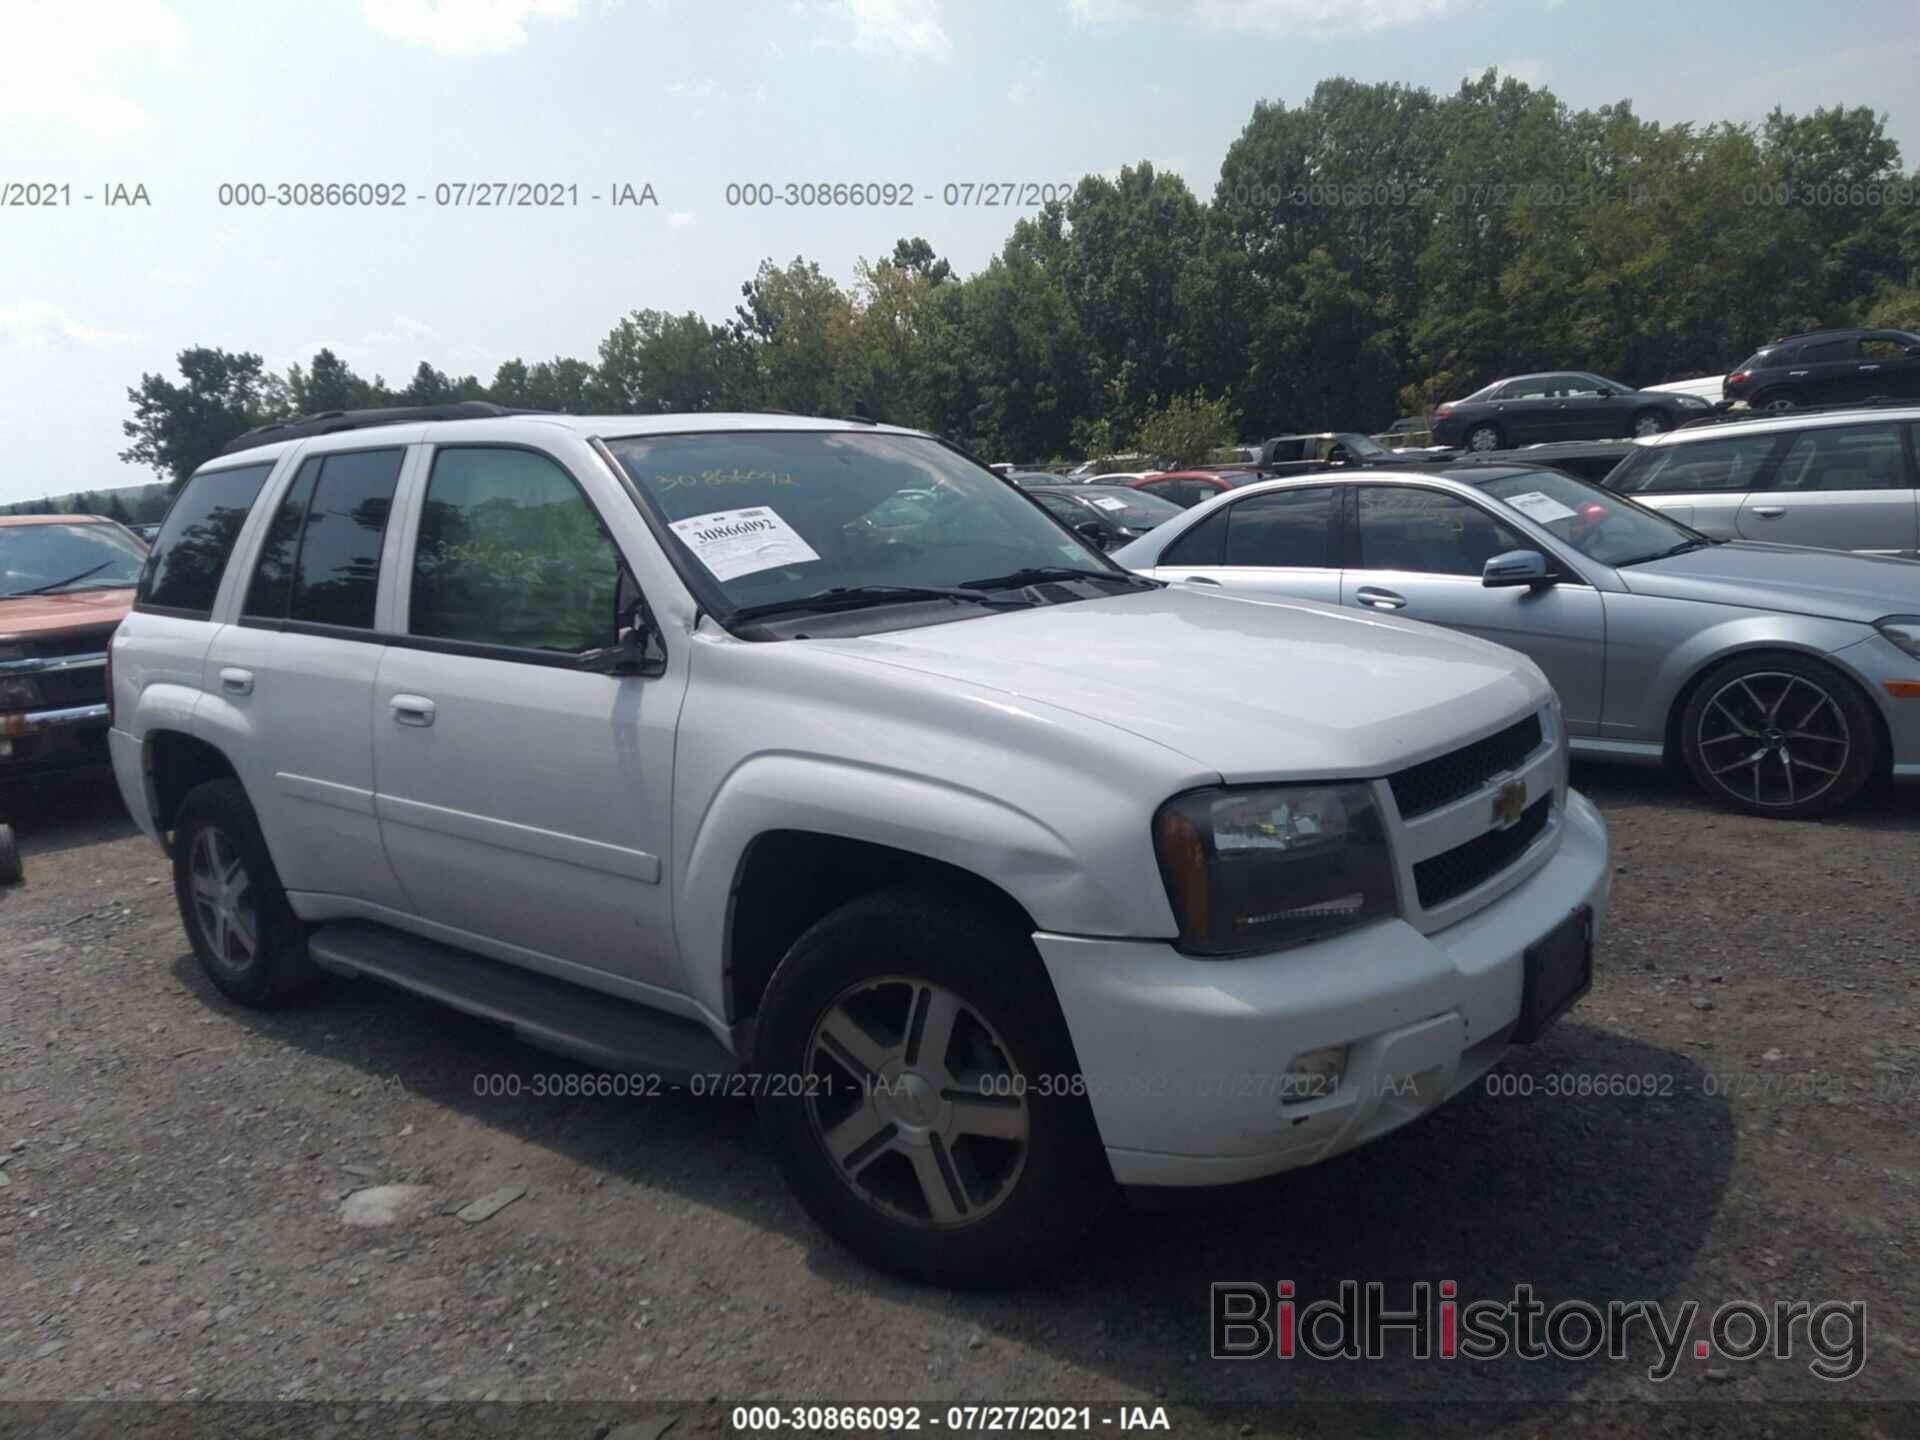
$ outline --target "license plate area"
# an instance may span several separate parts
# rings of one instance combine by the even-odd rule
[[[1514,1043],[1529,1043],[1535,1040],[1590,988],[1592,977],[1593,917],[1590,907],[1581,907],[1525,952],[1523,986],[1519,1018],[1511,1038]]]

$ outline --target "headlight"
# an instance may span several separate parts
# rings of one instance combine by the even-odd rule
[[[1384,829],[1369,788],[1359,784],[1205,789],[1174,797],[1161,807],[1154,820],[1156,851],[1180,931],[1180,949],[1193,955],[1222,956],[1282,948],[1348,929],[1395,913],[1394,879]]]
[[[23,709],[37,704],[41,698],[38,688],[32,679],[25,677],[0,677],[0,709]]]
[[[1699,396],[1679,396],[1679,404],[1683,407],[1705,409],[1710,408],[1710,403]]]
[[[1882,635],[1911,656],[1920,659],[1920,616],[1889,616],[1875,622],[1875,627]]]

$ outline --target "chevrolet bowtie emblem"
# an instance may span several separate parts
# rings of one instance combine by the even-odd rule
[[[1492,821],[1495,829],[1507,829],[1519,822],[1525,810],[1527,789],[1524,780],[1512,780],[1502,784],[1492,798]]]

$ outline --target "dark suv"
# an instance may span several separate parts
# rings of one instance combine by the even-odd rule
[[[1801,407],[1853,402],[1880,396],[1920,400],[1920,334],[1901,330],[1856,327],[1790,335],[1760,348],[1725,379],[1725,399],[1747,402],[1752,409],[1782,411]]]

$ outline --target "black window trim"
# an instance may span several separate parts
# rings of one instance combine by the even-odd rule
[[[1558,585],[1598,589],[1585,574],[1572,566],[1557,548],[1542,545],[1524,530],[1516,528],[1506,516],[1492,510],[1485,499],[1477,492],[1466,495],[1438,485],[1425,485],[1401,479],[1388,480],[1370,479],[1342,487],[1349,492],[1345,513],[1345,544],[1342,550],[1343,570],[1382,569],[1364,564],[1358,520],[1358,500],[1361,489],[1408,489],[1441,495],[1476,509],[1490,522],[1517,535],[1521,540],[1534,542],[1521,548],[1537,549],[1550,563],[1550,574]],[[1472,573],[1419,571],[1399,571],[1434,579],[1479,582],[1480,576]]]
[[[565,461],[548,449],[521,441],[462,440],[440,444],[428,439],[419,443],[428,449],[417,489],[417,501],[406,518],[413,523],[402,576],[396,577],[405,600],[407,626],[412,624],[412,577],[419,536],[418,517],[424,511],[434,466],[441,451],[465,449],[516,450],[536,455],[557,467],[577,491],[609,539],[622,571],[631,579],[643,613],[649,617],[655,640],[664,655],[671,654],[665,635],[627,556],[600,508]],[[579,653],[416,635],[409,632],[379,632],[368,637],[391,647],[474,658],[578,670]],[[612,465],[618,479],[625,479],[610,453],[601,458]],[[629,482],[621,487],[632,499],[635,489]],[[312,629],[331,631],[338,627],[308,626]],[[586,437],[590,448],[595,448],[596,437]]]
[[[1768,491],[1773,491],[1788,453],[1801,438],[1817,431],[1854,429],[1879,424],[1894,424],[1906,480],[1906,484],[1874,488],[1874,490],[1920,489],[1920,471],[1915,468],[1915,421],[1863,415],[1847,418],[1837,423],[1811,424],[1779,432],[1777,444],[1766,460],[1761,476]],[[1775,493],[1804,495],[1856,493],[1860,491],[1776,491]]]

